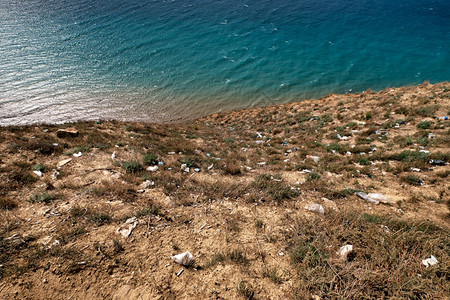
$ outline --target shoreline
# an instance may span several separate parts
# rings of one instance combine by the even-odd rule
[[[8,119],[0,119],[0,127],[17,126],[50,125],[59,125],[71,123],[95,121],[113,121],[137,123],[162,124],[184,124],[196,121],[195,120],[204,118],[210,115],[219,114],[224,114],[261,108],[296,103],[301,103],[307,101],[320,101],[324,99],[330,99],[338,95],[352,95],[356,97],[367,92],[372,93],[378,93],[390,90],[400,90],[409,89],[424,85],[444,85],[448,83],[448,81],[433,83],[426,81],[424,83],[397,87],[390,87],[376,91],[369,89],[360,93],[355,93],[349,92],[345,94],[340,94],[332,93],[322,97],[316,98],[311,98],[299,100],[294,99],[283,101],[279,103],[265,104],[255,104],[243,105],[248,107],[227,109],[217,108],[216,111],[208,109],[209,112],[199,113],[194,115],[187,113],[186,115],[182,116],[174,112],[181,110],[178,108],[169,113],[169,107],[163,114],[167,116],[158,116],[154,117],[141,115],[137,118],[130,115],[123,118],[115,117],[113,116],[121,114],[125,111],[129,111],[125,114],[132,114],[132,108],[122,107],[118,106],[110,112],[111,116],[106,118],[98,117],[88,117],[90,116],[76,118],[69,116],[69,121],[63,121],[51,122],[33,120],[22,122],[4,122]],[[99,115],[104,114],[98,106],[99,111],[94,114]],[[49,118],[51,118],[52,113],[48,111]],[[150,120],[153,118],[159,120],[155,122]],[[240,105],[237,101],[233,106]],[[178,116],[170,117],[171,113]],[[140,105],[136,105],[136,110],[138,110]],[[200,107],[200,103],[194,105]],[[20,117],[14,117],[14,119],[20,119]],[[11,119],[12,117],[7,118]]]

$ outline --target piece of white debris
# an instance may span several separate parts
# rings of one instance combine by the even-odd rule
[[[379,201],[370,197],[366,193],[362,192],[357,192],[356,195],[361,198],[371,203],[375,204],[379,204]]]
[[[132,218],[127,219],[125,223],[116,230],[116,233],[120,234],[124,237],[126,238],[130,236],[134,228],[138,225],[138,221],[136,217],[132,217]]]
[[[76,157],[81,157],[82,156],[82,152],[77,152],[79,153],[74,153],[73,156]]]
[[[432,255],[431,254],[430,258],[428,258],[424,260],[422,260],[422,263],[427,267],[432,266],[438,263],[438,260]]]
[[[43,175],[41,171],[37,170],[34,170],[33,173],[40,177],[42,177],[42,175]]]
[[[341,247],[337,253],[341,258],[343,260],[347,260],[348,254],[352,252],[353,250],[353,246],[351,244],[347,244],[347,245]]]
[[[322,215],[324,215],[324,207],[323,209],[322,205],[318,204],[310,204],[306,206],[305,209],[309,211],[316,212]]]
[[[188,266],[193,262],[194,258],[194,256],[189,252],[185,252],[171,257],[171,259],[175,261],[175,262],[184,266]]]
[[[157,171],[159,167],[157,166],[150,166],[146,168],[146,170],[152,172],[156,172]]]
[[[52,173],[52,177],[55,181],[57,179],[60,174],[57,170],[54,170],[53,175]]]
[[[111,158],[113,161],[116,157],[116,152],[114,151],[111,156]]]
[[[212,165],[208,166],[208,170],[211,170],[213,168],[214,164],[210,164]]]

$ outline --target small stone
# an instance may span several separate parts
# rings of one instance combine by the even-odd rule
[[[58,138],[75,137],[77,137],[79,135],[78,131],[74,128],[68,128],[66,129],[59,129],[56,134]]]

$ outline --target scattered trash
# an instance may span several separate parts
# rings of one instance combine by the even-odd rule
[[[422,260],[422,263],[427,267],[432,266],[438,263],[438,260],[432,255],[431,254],[430,258],[428,258],[424,260]]]
[[[443,116],[441,117],[437,117],[438,120],[449,120],[449,117],[447,116]]]
[[[310,204],[306,206],[305,209],[309,211],[316,212],[322,215],[324,215],[324,207],[323,209],[322,205],[318,204]]]
[[[159,166],[166,164],[162,161],[160,161],[159,160],[158,165],[161,165]]]
[[[183,170],[187,168],[187,164],[182,164],[180,169]]]
[[[202,170],[199,168],[195,168],[194,171],[196,172],[200,172]]]
[[[176,272],[176,276],[180,276],[184,271],[184,269],[181,269],[177,274]]]
[[[348,254],[352,252],[353,250],[353,246],[351,244],[347,244],[347,245],[341,247],[337,253],[341,258],[342,260],[346,261],[348,257]]]
[[[347,150],[346,155],[352,155],[352,153],[348,151]]]
[[[254,143],[258,144],[262,144],[265,142],[262,140],[258,140]]]
[[[362,192],[357,192],[356,195],[361,198],[371,203],[375,204],[379,204],[379,201],[368,196],[366,193]]]
[[[214,164],[211,164],[210,167],[209,165],[207,169],[210,170],[213,168]]]
[[[411,168],[412,171],[417,172],[421,172],[421,170],[417,168]]]
[[[65,165],[71,161],[72,161],[72,158],[68,158],[68,159],[63,160],[57,163],[57,168],[60,168]]]
[[[111,158],[113,161],[116,157],[116,152],[114,151],[111,156]]]
[[[37,170],[34,170],[33,173],[40,177],[42,177],[42,175],[43,175],[41,171]]]
[[[420,150],[418,151],[426,154],[430,154],[430,151],[426,150]]]
[[[189,173],[190,172],[190,168],[188,167],[187,166],[184,170],[184,172]]]
[[[446,162],[442,160],[430,160],[429,163],[433,165],[443,166],[446,165]]]
[[[150,166],[146,168],[146,170],[152,172],[156,172],[157,171],[159,167],[157,166]]]
[[[166,154],[171,155],[175,155],[177,153],[173,152],[169,152]]]
[[[434,138],[436,136],[432,133],[429,133],[428,135],[428,139]]]
[[[281,249],[278,253],[278,255],[283,256],[284,256],[284,253]]]
[[[383,229],[384,232],[386,233],[390,233],[391,232],[389,228],[388,227],[384,225],[380,225],[380,228]]]
[[[375,200],[386,204],[391,203],[394,201],[389,197],[380,193],[369,193],[367,196]]]
[[[82,156],[82,152],[77,152],[79,153],[74,153],[73,156],[76,157],[81,157]]]
[[[134,228],[138,225],[138,221],[136,217],[132,217],[132,218],[127,219],[125,223],[116,230],[116,233],[118,233],[122,235],[122,236],[126,238],[130,236]]]
[[[337,138],[340,140],[346,141],[350,139],[352,137],[348,136],[342,136],[339,134],[337,134]]]
[[[57,170],[54,170],[53,175],[52,173],[52,178],[56,180],[57,178],[60,174]]]
[[[266,162],[259,162],[261,163],[256,163],[259,165],[266,165]]]
[[[150,188],[150,187],[155,185],[155,183],[153,181],[148,180],[144,181],[141,185],[141,186],[143,189],[147,189]]]
[[[193,263],[194,257],[190,252],[185,252],[171,257],[171,259],[175,261],[175,262],[184,266],[188,266]]]

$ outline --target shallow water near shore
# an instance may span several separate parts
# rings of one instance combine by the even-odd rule
[[[450,2],[442,0],[416,1],[265,1],[171,1],[104,0],[88,1],[0,0],[0,125],[73,121],[83,119],[113,119],[164,122],[190,119],[217,111],[280,103],[324,96],[330,93],[360,92],[366,89],[380,90],[387,87],[416,84],[427,80],[433,82],[450,81]]]

